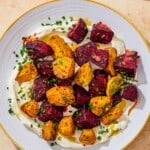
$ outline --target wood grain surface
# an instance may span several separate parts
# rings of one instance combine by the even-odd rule
[[[100,0],[98,1],[109,6],[113,8],[118,11],[129,19],[141,32],[150,44],[150,0]],[[51,0],[0,0],[0,39],[4,33],[11,24],[21,15],[34,7],[49,1]],[[150,150],[150,117],[148,121],[146,124],[140,134],[136,138],[129,146],[124,149],[127,150]],[[17,148],[12,142],[6,135],[2,129],[0,127],[0,150],[17,150]],[[113,147],[112,150],[114,150]],[[97,1],[99,0],[94,0]]]

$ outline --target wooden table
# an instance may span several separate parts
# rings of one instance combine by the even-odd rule
[[[150,44],[150,0],[99,0],[102,3],[107,5],[115,9],[128,18],[128,19],[134,23],[144,36]],[[12,23],[14,21],[21,15],[32,8],[41,4],[50,1],[48,0],[0,0],[0,38],[6,30]],[[150,117],[144,128],[137,138],[125,149],[127,150],[150,150]],[[10,139],[9,139],[1,128],[0,129],[0,150],[17,150],[17,149]],[[95,0],[95,1],[99,1],[97,0]]]

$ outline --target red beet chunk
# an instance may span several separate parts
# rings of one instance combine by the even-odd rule
[[[139,61],[140,57],[138,56],[136,51],[132,51],[126,50],[126,53],[124,55],[120,56],[117,57],[114,65],[117,72],[123,72],[127,73],[129,77],[134,77],[135,75],[136,70],[139,63]]]
[[[34,40],[36,41],[30,41],[26,43],[26,47],[28,55],[34,60],[38,60],[37,59],[45,57],[53,54],[54,53],[51,47],[44,42],[39,40]]]
[[[36,65],[37,70],[39,74],[47,77],[53,77],[54,76],[52,66],[52,61],[44,60],[40,60],[42,61],[36,61],[35,65]]]
[[[112,38],[114,34],[114,32],[105,24],[101,22],[98,23],[93,25],[90,37],[91,41],[96,42],[107,44],[107,43],[111,42]]]
[[[89,91],[92,97],[95,96],[102,96],[106,95],[106,90],[108,77],[107,73],[101,70],[95,70],[94,73],[95,76],[94,77],[89,85]]]
[[[94,76],[100,75],[104,77],[104,78],[108,78],[108,74],[103,70],[97,69],[95,70],[94,71]]]
[[[63,79],[56,78],[56,84],[60,86],[68,86],[72,85],[73,79],[73,77],[69,77],[71,78]]]
[[[82,42],[87,34],[88,30],[86,25],[83,19],[80,18],[77,24],[73,25],[72,29],[71,30],[68,34],[68,37],[73,41],[77,43],[78,43]]]
[[[86,129],[95,127],[99,125],[100,124],[100,120],[99,117],[98,117],[91,112],[90,110],[86,109],[82,109],[77,111],[73,114],[73,120],[75,125],[79,128],[81,128]]]
[[[80,66],[89,61],[90,59],[91,51],[92,49],[96,49],[96,44],[93,42],[89,42],[77,48],[76,49],[74,54],[76,63]]]
[[[96,49],[92,49],[91,54],[91,62],[92,62],[96,65],[103,69],[106,69],[108,62],[108,56],[109,58],[108,51],[106,50]]]
[[[88,92],[83,88],[75,84],[73,87],[74,91],[75,99],[75,104],[72,106],[78,107],[82,107],[84,105],[89,103],[91,97],[90,96],[89,92]]]
[[[64,108],[62,107],[54,106],[47,103],[42,105],[41,105],[38,115],[38,119],[44,122],[48,121],[49,120],[57,120],[57,121],[61,119],[63,116],[63,112]]]
[[[123,89],[121,94],[122,98],[123,98],[127,100],[133,101],[137,100],[138,96],[138,91],[136,86],[132,84],[130,84]]]
[[[34,81],[32,89],[34,95],[34,99],[37,101],[39,101],[43,100],[46,96],[46,91],[53,85],[50,85],[50,81],[46,78],[41,76],[41,77],[36,78]]]
[[[115,93],[111,98],[113,107],[114,106],[117,105],[120,101],[121,103],[121,97],[122,99],[120,92]]]

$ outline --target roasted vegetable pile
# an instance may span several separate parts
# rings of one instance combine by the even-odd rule
[[[136,51],[126,50],[124,54],[118,55],[117,49],[110,47],[102,49],[97,46],[97,43],[104,44],[110,43],[115,33],[106,24],[99,22],[93,25],[91,30],[89,32],[84,19],[80,18],[77,24],[73,25],[67,36],[74,43],[78,44],[74,51],[72,49],[70,44],[65,41],[62,37],[56,34],[48,35],[44,38],[38,38],[33,40],[29,40],[25,42],[27,56],[33,61],[24,64],[17,74],[16,80],[20,84],[27,82],[33,81],[32,90],[33,95],[30,101],[21,106],[21,110],[30,117],[38,119],[43,122],[42,131],[43,138],[46,140],[55,140],[58,133],[67,138],[73,137],[76,130],[81,130],[81,134],[78,140],[85,145],[90,145],[95,143],[96,139],[94,128],[102,124],[107,126],[119,118],[123,114],[123,109],[119,104],[125,99],[131,101],[136,101],[138,97],[137,87],[131,82],[134,79],[139,61],[139,57]],[[90,36],[89,41],[82,43],[88,33]],[[75,113],[67,109],[71,108],[75,108]],[[70,111],[70,115],[63,115],[68,111]]]

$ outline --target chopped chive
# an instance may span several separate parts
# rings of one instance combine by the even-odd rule
[[[98,136],[97,139],[100,140],[101,140],[101,136]]]
[[[42,126],[39,124],[36,126],[39,128]]]
[[[56,21],[55,24],[58,25],[62,25],[62,21],[60,20],[61,21]]]
[[[63,138],[60,136],[59,135],[58,140],[61,140]]]
[[[24,44],[23,43],[22,48],[20,51],[20,55],[23,57],[25,55],[26,51],[26,45]]]
[[[16,100],[19,101],[21,100],[17,98]]]
[[[54,143],[50,143],[50,146],[54,146],[55,144]]]
[[[71,15],[70,17],[70,21],[73,21],[73,17]]]
[[[116,120],[112,123],[117,124],[118,124],[118,121]]]
[[[65,20],[67,18],[64,16],[62,16],[62,19]]]
[[[42,26],[44,26],[44,23],[41,23]]]
[[[12,108],[10,107],[8,111],[10,115],[11,114],[14,114],[14,112]]]

